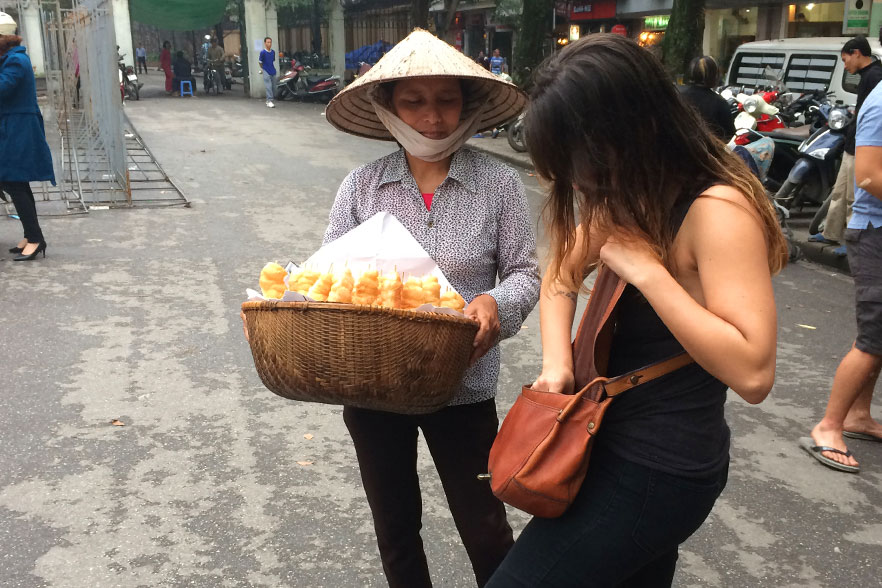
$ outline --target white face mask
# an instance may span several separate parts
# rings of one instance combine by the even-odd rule
[[[377,103],[370,94],[370,100],[380,120],[393,136],[403,147],[411,155],[427,162],[436,162],[444,159],[460,148],[477,131],[484,107],[479,108],[468,118],[460,122],[459,126],[447,137],[442,139],[433,139],[426,137],[401,120],[398,116]]]

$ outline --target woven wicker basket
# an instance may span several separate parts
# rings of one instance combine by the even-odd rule
[[[407,414],[421,414],[435,411],[446,406],[458,390],[469,359],[478,324],[470,319],[439,314],[334,303],[260,301],[243,303],[255,366],[262,381],[269,390],[288,399],[344,405]]]

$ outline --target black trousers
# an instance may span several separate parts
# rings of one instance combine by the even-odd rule
[[[10,195],[24,230],[24,237],[31,243],[41,243],[44,239],[38,220],[35,201],[33,193],[28,182],[3,182],[0,186],[1,189]]]
[[[436,467],[455,523],[472,564],[478,585],[483,587],[513,545],[513,533],[507,521],[504,505],[494,497],[487,482],[477,480],[476,475],[486,472],[490,448],[498,430],[495,401],[491,399],[480,403],[447,407],[433,414],[412,416],[345,407],[343,414],[345,423],[354,442],[366,495],[371,509],[384,571],[391,588],[419,588],[432,586],[420,535],[422,504],[416,464],[418,428],[422,430]]]
[[[137,73],[141,73],[143,68],[143,73],[147,74],[147,69],[146,58],[144,57],[138,57],[137,60]]]

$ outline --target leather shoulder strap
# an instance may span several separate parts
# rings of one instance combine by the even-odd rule
[[[599,376],[606,372],[613,331],[613,320],[615,307],[626,285],[613,271],[601,263],[598,267],[598,273],[588,303],[573,344],[573,355],[576,389],[580,389]]]

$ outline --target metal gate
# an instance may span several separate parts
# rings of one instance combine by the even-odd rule
[[[23,33],[41,31],[46,84],[46,100],[42,105],[48,142],[52,151],[58,185],[55,189],[46,183],[34,193],[43,200],[57,200],[66,204],[66,212],[85,212],[94,207],[190,205],[182,192],[167,176],[124,115],[111,0],[0,0],[0,8],[9,7],[20,17],[29,10],[32,19],[39,13],[40,27],[19,27]],[[39,45],[38,40],[24,38],[30,52]]]

